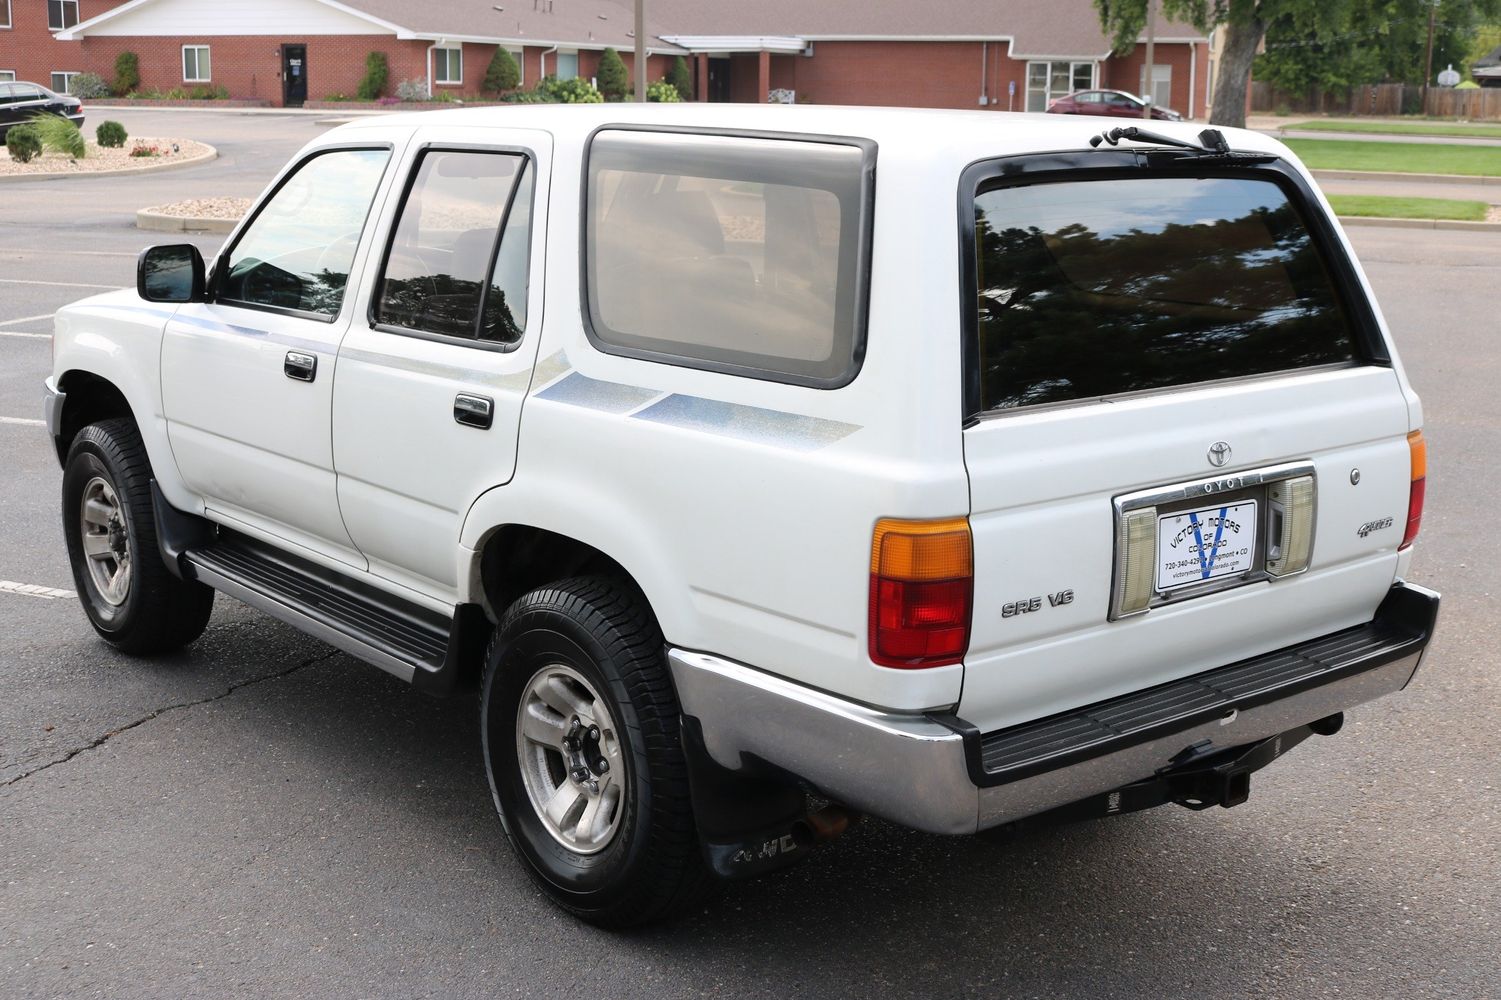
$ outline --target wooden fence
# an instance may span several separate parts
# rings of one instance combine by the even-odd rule
[[[1501,120],[1501,87],[1463,90],[1435,87],[1429,89],[1425,108],[1421,87],[1399,84],[1382,84],[1356,87],[1347,92],[1293,93],[1279,90],[1264,82],[1255,81],[1252,88],[1251,110],[1256,113],[1317,114],[1388,117],[1424,114],[1435,117],[1469,120]]]

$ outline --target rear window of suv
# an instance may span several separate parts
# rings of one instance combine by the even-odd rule
[[[975,262],[981,396],[984,411],[1073,401],[1350,362],[1356,358],[1355,341],[1331,277],[1301,215],[1277,182],[1252,178],[1163,176],[1052,182],[984,188],[975,197]]]

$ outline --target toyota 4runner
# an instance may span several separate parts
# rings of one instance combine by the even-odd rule
[[[221,590],[428,691],[480,690],[479,740],[500,821],[524,866],[553,899],[585,919],[618,926],[680,911],[720,877],[752,874],[793,862],[863,813],[939,834],[967,834],[1035,817],[1105,816],[1172,802],[1198,808],[1244,802],[1253,773],[1311,735],[1336,733],[1346,710],[1407,685],[1432,634],[1439,597],[1405,580],[1425,497],[1421,412],[1355,256],[1306,170],[1284,146],[1262,135],[1161,122],[1150,132],[1077,117],[795,107],[601,106],[458,111],[366,119],[335,129],[297,154],[207,266],[193,245],[153,247],[140,256],[137,288],[86,299],[58,313],[45,416],[64,468],[62,513],[77,590],[94,629],[125,653],[160,653],[198,637]]]

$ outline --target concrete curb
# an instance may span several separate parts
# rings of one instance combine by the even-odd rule
[[[1438,230],[1490,232],[1501,232],[1501,222],[1487,222],[1456,220],[1412,219],[1380,217],[1354,217],[1339,216],[1341,224],[1346,227],[1360,227],[1364,226]]]
[[[165,163],[145,164],[141,166],[100,171],[68,172],[55,171],[43,173],[0,175],[0,183],[13,182],[116,177],[182,169],[202,164],[217,158],[219,154],[216,148],[209,146],[207,152],[187,159]]]
[[[1501,176],[1496,177],[1465,175],[1383,172],[1344,170],[1317,169],[1310,171],[1317,180],[1346,180],[1403,183],[1421,183],[1463,185],[1501,186]]]
[[[232,231],[239,223],[241,219],[221,219],[217,218],[173,216],[143,210],[136,212],[136,227],[141,230],[160,232],[192,232],[226,234]]]

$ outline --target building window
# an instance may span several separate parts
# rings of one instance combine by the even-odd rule
[[[463,58],[462,47],[453,48],[438,48],[434,50],[435,69],[434,78],[436,83],[444,85],[461,85],[463,81]]]
[[[49,29],[55,31],[64,30],[75,26],[79,21],[79,0],[48,0],[47,4]],[[9,19],[7,15],[7,24]]]
[[[514,49],[508,50],[516,62],[519,71],[518,82],[518,87],[525,85],[526,72],[525,71],[525,53],[524,49]]]
[[[212,79],[211,70],[210,46],[183,46],[182,52],[183,62],[183,82],[207,82]]]
[[[0,28],[12,28],[11,0],[0,0]],[[1,75],[0,79],[5,79]]]
[[[1055,61],[1051,62],[1029,62],[1027,66],[1027,112],[1045,112],[1051,102],[1076,91],[1092,89],[1095,85],[1096,63],[1090,62]]]
[[[569,52],[560,51],[557,55],[556,77],[560,80],[569,80],[579,77],[579,56],[577,51]]]
[[[71,87],[72,79],[78,75],[78,71],[53,71],[50,75],[50,89],[59,94],[66,94],[71,93]]]
[[[0,70],[0,83],[13,81],[17,78],[14,70]]]
[[[1172,81],[1171,64],[1153,63],[1152,68],[1152,83],[1150,89],[1146,84],[1146,71],[1143,65],[1139,78],[1141,85],[1140,95],[1150,100],[1152,104],[1165,108],[1169,107],[1171,102]]]

